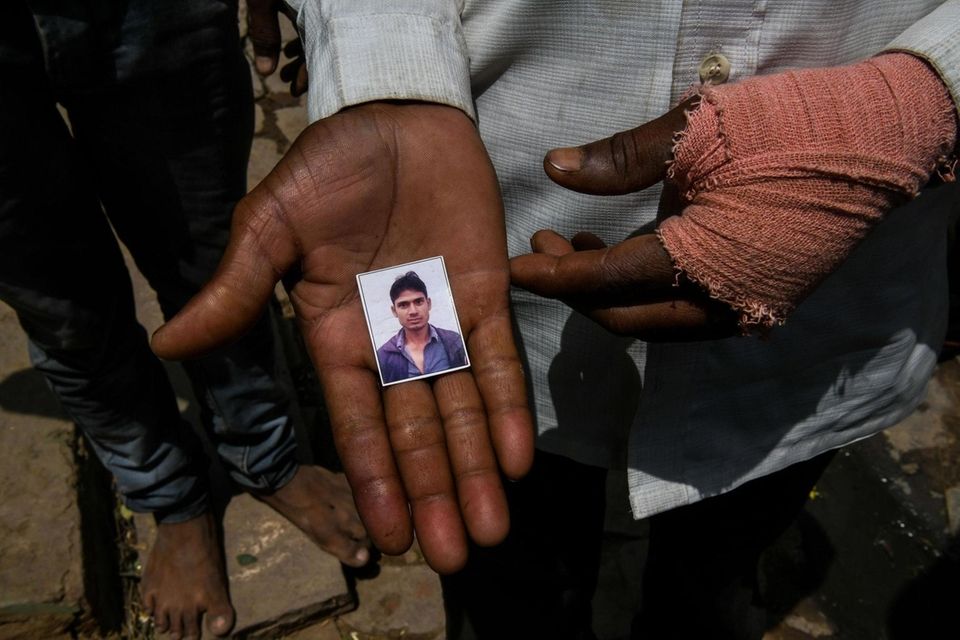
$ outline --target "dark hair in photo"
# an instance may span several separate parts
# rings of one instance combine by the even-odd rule
[[[426,285],[414,271],[410,271],[397,277],[390,290],[390,295],[391,303],[394,303],[399,295],[404,291],[415,291],[423,293],[425,297],[428,296]]]

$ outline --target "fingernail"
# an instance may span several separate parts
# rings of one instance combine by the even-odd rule
[[[365,549],[361,549],[356,553],[355,557],[358,563],[365,564],[370,560],[369,552]]]
[[[572,148],[560,148],[552,150],[548,153],[547,160],[555,169],[564,172],[575,172],[581,169],[583,157],[583,151],[579,148],[576,147]]]
[[[255,56],[255,65],[259,74],[266,75],[272,72],[275,67],[273,59],[267,56]]]
[[[546,229],[541,229],[537,231],[530,237],[529,242],[531,250],[535,252],[537,251],[537,237]]]
[[[208,626],[210,631],[214,633],[214,635],[221,636],[228,632],[232,626],[232,623],[229,617],[225,615],[220,615],[212,618]]]

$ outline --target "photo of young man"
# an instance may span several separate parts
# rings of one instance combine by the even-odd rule
[[[457,318],[442,259],[438,257],[358,275],[365,310],[383,384],[387,385],[429,376],[470,366]]]

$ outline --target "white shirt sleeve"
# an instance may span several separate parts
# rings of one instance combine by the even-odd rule
[[[470,87],[469,60],[460,22],[461,0],[288,0],[288,4],[297,12],[298,28],[302,36],[309,75],[308,111],[311,122],[330,115],[348,106],[379,100],[417,100],[450,105],[462,110],[475,120],[475,113]]]
[[[956,105],[960,110],[960,0],[949,0],[907,29],[884,49],[889,50],[905,51],[918,56],[929,62],[938,73],[947,87]]]

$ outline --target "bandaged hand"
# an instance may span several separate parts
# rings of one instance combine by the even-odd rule
[[[920,59],[905,53],[889,53],[846,67],[798,71],[748,79],[731,85],[700,87],[691,99],[656,121],[583,147],[552,150],[543,162],[548,175],[561,186],[588,193],[617,194],[641,189],[667,177],[658,246],[639,236],[610,248],[582,241],[562,247],[555,237],[544,251],[534,243],[534,254],[515,258],[512,265],[514,283],[537,293],[563,299],[615,331],[644,336],[652,319],[660,328],[671,322],[670,308],[650,317],[651,306],[680,295],[678,322],[691,326],[690,300],[705,311],[692,324],[714,323],[716,314],[684,286],[670,297],[665,261],[680,274],[678,283],[695,283],[701,292],[736,312],[741,330],[764,329],[781,322],[830,273],[838,267],[867,233],[893,207],[915,196],[935,172],[952,180],[957,132],[956,108],[937,74]]]
[[[700,106],[689,114],[687,127],[681,135],[667,176],[677,184],[686,205],[682,215],[665,220],[659,228],[659,236],[678,269],[718,299],[740,311],[742,327],[777,324],[849,255],[850,251],[891,208],[917,195],[938,167],[948,176],[948,156],[956,142],[956,110],[939,78],[925,63],[911,55],[894,52],[851,66],[758,77],[728,86],[702,88]]]

